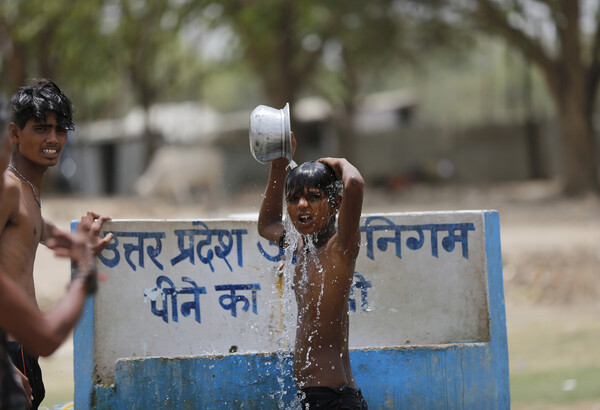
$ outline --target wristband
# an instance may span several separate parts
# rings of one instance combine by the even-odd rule
[[[73,281],[77,279],[82,279],[84,282],[84,287],[88,295],[93,294],[96,292],[98,286],[97,281],[97,271],[95,263],[91,263],[93,264],[87,270],[87,272],[81,272],[79,266],[76,267],[76,273],[73,278]]]
[[[278,241],[278,246],[282,249],[283,249],[285,245],[286,232],[285,228],[281,235]]]

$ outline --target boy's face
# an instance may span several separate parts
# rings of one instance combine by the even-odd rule
[[[316,233],[327,227],[332,214],[336,212],[336,207],[329,202],[327,196],[321,189],[310,187],[291,193],[286,199],[287,205],[287,209],[290,219],[300,234],[306,235]]]
[[[17,148],[21,156],[41,166],[52,166],[57,164],[62,150],[67,142],[68,131],[58,126],[55,112],[48,111],[44,120],[33,119],[29,119],[22,130],[14,123],[10,123],[10,136],[13,143],[17,144]]]

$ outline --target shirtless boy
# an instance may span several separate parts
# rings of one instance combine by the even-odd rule
[[[349,327],[348,300],[360,244],[360,221],[362,206],[364,182],[358,170],[345,159],[323,158],[315,162],[305,163],[293,169],[286,178],[289,161],[284,157],[272,161],[266,189],[259,215],[258,225],[259,235],[283,247],[287,241],[282,216],[283,198],[285,194],[288,216],[300,236],[296,251],[296,264],[293,281],[298,313],[294,353],[294,376],[304,409],[366,409],[367,405],[351,372],[348,345]],[[338,188],[340,180],[343,187],[341,195]],[[292,145],[294,150],[296,144],[293,136]],[[336,231],[336,217],[338,213],[338,226]]]
[[[62,150],[66,144],[68,131],[74,129],[71,102],[51,80],[41,80],[31,85],[22,88],[12,96],[12,121],[9,125],[9,135],[13,148],[9,164],[3,176],[3,186],[0,192],[0,274],[5,275],[20,288],[34,302],[36,298],[33,276],[34,262],[38,243],[51,243],[53,247],[69,238],[50,221],[41,216],[41,191],[46,171],[49,167],[57,164]],[[31,408],[37,408],[43,399],[45,394],[41,373],[36,356],[27,354],[14,335],[8,334],[9,352],[15,365],[26,374],[32,387],[34,400]],[[99,232],[99,227],[107,218],[89,212],[82,220],[82,226],[87,227],[87,231]],[[91,245],[96,254],[108,244],[112,238],[111,233],[103,238],[96,236]]]

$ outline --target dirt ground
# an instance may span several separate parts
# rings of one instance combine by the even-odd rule
[[[580,348],[576,346],[573,357],[561,353],[558,368],[580,362],[600,368],[600,264],[600,198],[593,196],[574,198],[561,198],[558,183],[552,181],[498,184],[485,186],[414,186],[395,191],[366,190],[363,213],[438,211],[443,210],[494,209],[500,213],[502,249],[511,375],[536,360],[527,360],[538,349],[534,346],[527,347],[532,338],[528,336],[529,329],[547,324],[553,335],[580,329],[576,324],[583,321],[593,342]],[[70,221],[91,210],[120,219],[135,218],[177,219],[184,218],[219,218],[234,214],[257,213],[263,188],[250,187],[229,198],[216,200],[209,195],[200,196],[195,204],[176,204],[167,200],[128,197],[104,198],[49,197],[44,200],[43,214],[64,229],[68,229]],[[69,261],[55,259],[46,249],[40,249],[35,270],[38,298],[42,309],[49,309],[64,292],[69,280]],[[70,339],[53,357],[42,362],[50,393],[53,389],[72,395],[72,343]],[[576,409],[600,408],[600,398],[591,399],[577,404],[550,407]],[[65,400],[64,396],[50,394],[44,403],[47,407]],[[513,408],[534,409],[548,406],[517,402],[513,401]],[[542,364],[532,364],[528,366],[549,366],[545,358]],[[544,335],[542,343],[550,338]],[[578,340],[575,334],[572,344]]]

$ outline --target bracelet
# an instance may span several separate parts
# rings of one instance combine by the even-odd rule
[[[91,263],[93,264],[89,268],[85,273],[81,272],[79,266],[76,266],[76,272],[71,281],[78,279],[82,279],[84,281],[84,285],[87,295],[94,294],[96,291],[98,286],[97,281],[97,271],[95,263]]]
[[[278,241],[278,246],[283,249],[285,245],[286,232],[285,228],[281,235]]]

